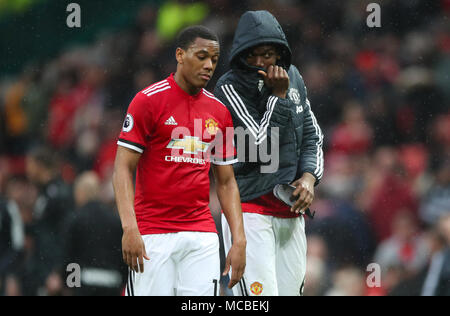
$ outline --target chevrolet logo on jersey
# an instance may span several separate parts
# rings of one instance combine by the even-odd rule
[[[185,136],[184,139],[172,139],[167,146],[167,148],[176,149],[183,149],[183,153],[186,154],[198,154],[199,150],[201,152],[206,152],[210,144],[199,140],[199,137]]]

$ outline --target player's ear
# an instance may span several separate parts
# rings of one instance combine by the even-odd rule
[[[176,50],[176,57],[177,61],[179,64],[183,64],[184,60],[185,52],[182,48],[178,47]]]

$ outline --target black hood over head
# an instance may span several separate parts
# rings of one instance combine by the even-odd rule
[[[241,16],[241,17],[236,30],[230,55],[229,61],[232,68],[242,68],[251,69],[256,68],[250,66],[246,63],[244,53],[249,49],[253,47],[265,44],[274,44],[279,47],[280,51],[281,59],[277,64],[288,70],[291,64],[292,53],[284,33],[280,25],[274,16],[267,11],[248,11]]]

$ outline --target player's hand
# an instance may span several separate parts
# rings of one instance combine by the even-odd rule
[[[314,199],[314,185],[316,180],[314,176],[309,173],[305,173],[301,178],[297,180],[292,183],[296,188],[293,193],[293,196],[298,198],[294,205],[292,206],[290,211],[297,214],[304,213],[306,209],[310,207]]]
[[[223,274],[225,277],[229,272],[231,266],[232,273],[228,287],[230,289],[240,281],[243,276],[245,270],[246,262],[246,241],[238,243],[233,243],[232,247],[228,253],[226,260],[225,268]]]
[[[144,272],[144,264],[143,259],[150,260],[146,253],[145,245],[138,229],[136,227],[131,229],[124,229],[122,241],[122,252],[124,261],[133,271],[138,272]]]
[[[274,65],[276,66],[270,65],[267,70],[267,73],[261,70],[257,71],[262,77],[263,75],[264,81],[266,86],[272,89],[272,93],[276,96],[280,98],[285,99],[288,91],[290,82],[288,74],[284,68],[280,66]]]

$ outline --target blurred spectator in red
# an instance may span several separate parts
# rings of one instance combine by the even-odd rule
[[[384,275],[382,284],[384,288],[388,290],[388,295],[393,296],[419,296],[424,294],[426,280],[433,261],[435,261],[434,258],[440,258],[440,255],[446,247],[446,242],[439,230],[438,225],[436,225],[422,234],[424,242],[426,242],[429,253],[429,257],[427,261],[427,265],[418,273],[415,275],[405,276],[404,270],[400,268],[393,268]],[[436,271],[432,271],[432,275],[436,275]]]
[[[364,112],[361,105],[355,101],[350,101],[345,106],[343,112],[341,123],[339,123],[331,136],[330,152],[332,153],[336,152],[351,155],[363,154],[368,152],[371,147],[372,142],[373,132],[370,126],[365,119]]]
[[[367,204],[368,214],[373,228],[379,241],[381,241],[391,236],[391,224],[396,214],[406,209],[417,217],[418,200],[406,178],[403,172],[404,168],[399,162],[397,152],[390,148],[381,148],[376,152],[369,170],[367,173],[367,186],[365,196]]]
[[[399,67],[397,62],[394,57],[386,54],[380,54],[374,51],[368,50],[363,50],[358,53],[355,60],[356,69],[361,73],[365,81],[366,86],[371,89],[376,89],[381,87],[385,83],[390,83],[394,82],[399,72]]]
[[[374,262],[380,265],[383,277],[396,271],[402,274],[401,278],[408,276],[414,275],[420,271],[427,263],[429,252],[428,246],[420,234],[420,231],[416,221],[409,211],[403,211],[396,214],[393,220],[392,227],[392,233],[391,237],[383,242],[379,245],[374,258]],[[389,282],[390,287],[396,285]]]
[[[417,143],[413,144],[404,145],[399,148],[399,161],[404,167],[408,181],[408,182],[412,183],[425,172],[428,166],[428,149],[422,144]]]
[[[100,134],[103,141],[98,150],[94,162],[93,166],[93,170],[99,175],[101,180],[109,179],[112,173],[117,149],[117,136],[115,132],[119,126],[121,126],[123,118],[123,114],[119,111],[115,110],[110,110],[105,113],[105,119],[102,123],[100,130]]]
[[[77,110],[86,103],[92,92],[91,88],[87,85],[80,82],[78,77],[79,75],[77,69],[67,69],[61,74],[54,94],[51,99],[49,107],[49,118],[47,130],[48,139],[51,145],[58,149],[66,149],[73,145],[74,139],[74,121]]]
[[[442,5],[443,9],[449,13],[450,13],[450,0],[441,0]]]
[[[450,113],[445,115],[439,115],[433,123],[431,132],[433,140],[439,146],[441,151],[444,156],[441,158],[444,160],[450,158]]]
[[[73,124],[73,128],[75,135],[73,150],[76,158],[72,159],[79,173],[91,169],[97,152],[102,140],[100,134],[100,130],[104,120],[107,121],[108,119],[105,114],[105,102],[106,98],[104,88],[105,76],[103,68],[92,62],[88,62],[83,67],[81,71],[83,78],[81,85],[87,86],[90,93],[84,102],[76,111]]]
[[[431,253],[429,263],[422,271],[415,276],[405,279],[395,288],[390,293],[390,295],[399,296],[403,296],[407,295],[412,296],[450,296],[450,214],[444,214],[427,234],[428,236],[429,248]]]

